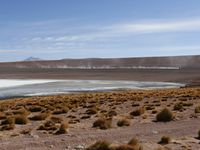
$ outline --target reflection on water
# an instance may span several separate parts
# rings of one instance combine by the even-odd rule
[[[176,83],[158,82],[148,82],[126,81],[115,81],[85,80],[0,80],[0,98],[23,96],[25,96],[48,95],[62,93],[74,92],[87,91],[101,91],[105,90],[124,89],[143,89],[162,88],[171,88],[184,86],[185,85]]]

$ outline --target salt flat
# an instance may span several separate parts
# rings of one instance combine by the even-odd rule
[[[94,91],[103,91],[121,89],[148,89],[169,88],[175,88],[179,87],[184,86],[184,84],[165,82],[152,82],[130,81],[121,81],[113,80],[115,81],[107,80],[34,80],[24,80],[26,79],[21,80],[17,79],[18,80],[11,79],[13,80],[7,80],[4,79],[0,80],[0,87],[1,91],[0,94],[0,98],[27,96],[28,96],[51,95],[63,93],[73,92]]]

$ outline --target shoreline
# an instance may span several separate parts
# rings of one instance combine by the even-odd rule
[[[29,80],[23,79],[24,80],[14,79],[7,80],[8,84],[10,80],[14,82],[14,83],[6,85],[5,83],[5,89],[2,85],[1,89],[3,90],[2,97],[1,95],[0,100],[4,99],[19,98],[24,98],[38,96],[52,96],[73,93],[71,94],[84,93],[107,92],[123,91],[138,90],[150,90],[163,89],[178,88],[182,88],[186,87],[186,85],[181,83],[167,82],[149,82],[131,81],[127,84],[128,81],[116,80],[118,81],[112,80],[108,80],[106,81],[110,81],[105,83],[105,85],[100,82],[104,80],[52,80],[52,83],[49,79],[45,81],[45,79],[41,79],[42,83],[39,83],[39,80],[27,79]],[[50,91],[37,92],[33,90],[31,94],[31,92],[27,93],[22,92],[24,88],[29,91],[28,88],[31,90],[32,88],[43,85],[44,83],[44,88],[48,88],[49,86],[52,87],[53,85],[60,88],[61,89],[63,88],[63,92],[62,90],[58,91],[53,91],[50,87]],[[13,89],[11,90],[18,89],[16,90],[21,89],[21,95],[18,93],[17,95],[11,94],[9,97],[9,93],[5,93],[6,89],[7,90]],[[73,82],[80,84],[81,87],[72,87],[67,90],[64,88],[67,88],[67,85],[63,87],[63,83],[66,84],[73,84]],[[84,88],[85,83],[86,85],[85,89],[78,89],[80,88]],[[77,90],[72,90],[73,88],[77,88]],[[119,85],[119,83],[121,84],[123,85]],[[86,86],[88,85],[89,87]]]
[[[167,88],[147,89],[122,89],[104,90],[86,91],[77,91],[64,93],[64,92],[62,93],[46,95],[24,96],[16,96],[5,98],[0,98],[0,105],[2,101],[12,101],[12,100],[16,101],[21,100],[23,101],[24,99],[27,100],[36,98],[41,99],[41,98],[45,98],[49,97],[50,98],[54,97],[71,96],[77,96],[87,94],[91,95],[100,94],[118,93],[141,92],[151,92],[160,91],[164,92],[169,90],[170,91],[174,90],[178,91],[185,90],[200,89],[200,86],[188,87],[190,86],[186,86],[182,87]]]

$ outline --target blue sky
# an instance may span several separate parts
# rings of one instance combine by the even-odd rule
[[[11,61],[22,60],[31,56],[46,59],[78,58],[99,57],[129,57],[152,56],[185,55],[189,55],[200,54],[200,0],[169,0],[165,1],[159,0],[14,0],[0,0],[0,61]]]

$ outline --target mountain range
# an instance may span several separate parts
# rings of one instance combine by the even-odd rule
[[[0,63],[0,69],[1,67],[16,68],[62,68],[60,69],[68,68],[89,69],[110,69],[115,68],[140,69],[170,69],[191,68],[200,68],[200,55],[197,55],[193,56],[180,56],[158,57],[152,57],[120,58],[97,58],[77,59],[73,59],[51,60],[42,60],[39,58],[31,57],[23,61],[19,62],[12,62]]]

